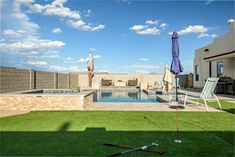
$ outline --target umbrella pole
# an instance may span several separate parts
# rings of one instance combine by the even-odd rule
[[[175,78],[176,92],[176,101],[175,99],[176,103],[176,106],[177,104],[176,109],[176,123],[177,135],[177,139],[175,141],[176,143],[180,143],[183,141],[179,140],[179,135],[178,122],[178,99],[177,86],[177,75],[176,73]]]
[[[178,100],[177,87],[177,74],[175,75],[175,79],[176,91],[176,101],[178,107]]]

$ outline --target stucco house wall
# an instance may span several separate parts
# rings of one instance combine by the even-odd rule
[[[195,67],[197,64],[199,67],[199,79],[200,80],[196,81],[196,75],[195,75],[194,76],[194,87],[201,88],[202,88],[205,82],[205,81],[209,76],[209,62],[211,62],[211,77],[217,77],[217,62],[223,61],[224,65],[224,70],[223,75],[227,77],[232,77],[230,78],[235,79],[235,52],[234,54],[235,48],[235,22],[233,21],[234,22],[229,22],[229,32],[222,36],[218,37],[214,39],[213,43],[210,44],[206,46],[199,48],[195,50],[194,67],[194,74],[195,74]],[[228,56],[223,56],[223,54],[229,53],[230,52],[232,53],[227,55]],[[219,57],[214,57],[214,56],[218,56]]]

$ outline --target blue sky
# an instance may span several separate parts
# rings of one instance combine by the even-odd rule
[[[139,1],[117,0],[113,1],[53,0],[43,0],[39,1],[31,0],[14,0],[16,1],[1,0],[1,8],[2,12],[1,21],[2,25],[0,46],[1,50],[1,66],[7,66],[21,68],[30,68],[40,70],[67,72],[71,72],[86,71],[86,58],[90,52],[94,55],[95,61],[95,71],[99,72],[122,73],[162,73],[166,64],[171,64],[171,32],[178,31],[179,35],[181,61],[185,70],[184,73],[192,72],[195,49],[211,43],[213,39],[228,32],[229,28],[227,22],[230,19],[234,19],[234,1]]]

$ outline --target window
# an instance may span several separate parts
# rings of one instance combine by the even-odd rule
[[[195,65],[195,77],[196,81],[199,81],[199,66],[197,65]]]
[[[221,62],[217,62],[217,77],[219,77],[223,76],[224,70],[224,65],[223,61],[219,61]]]

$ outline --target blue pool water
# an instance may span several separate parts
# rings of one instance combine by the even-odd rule
[[[131,90],[98,90],[97,93],[97,102],[157,102],[156,97],[157,96],[150,96],[143,92],[138,89],[133,90],[133,89]]]

